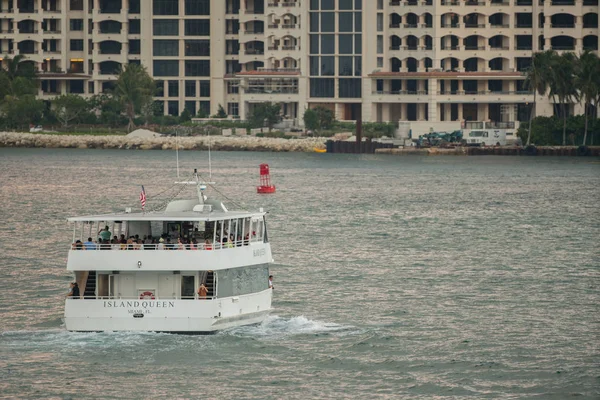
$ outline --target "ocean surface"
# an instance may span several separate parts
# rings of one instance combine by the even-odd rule
[[[439,157],[226,152],[212,153],[213,178],[222,194],[248,208],[269,210],[269,234],[276,263],[272,267],[275,288],[273,313],[262,325],[231,329],[208,337],[149,333],[67,333],[61,321],[67,287],[72,277],[64,267],[73,232],[65,219],[70,216],[123,210],[125,206],[139,207],[140,185],[144,185],[149,198],[169,188],[177,177],[174,151],[130,151],[55,149],[0,149],[0,398],[118,399],[179,398],[226,399],[527,399],[600,399],[600,160],[588,158]],[[194,167],[207,174],[208,162],[206,152],[180,152],[181,177],[189,177]],[[258,165],[269,162],[277,194],[257,195]]]

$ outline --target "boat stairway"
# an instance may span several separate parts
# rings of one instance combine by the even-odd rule
[[[205,287],[206,285],[207,291],[207,297],[211,298],[214,297],[214,272],[212,271],[208,271],[207,273]]]
[[[96,291],[96,285],[97,275],[96,271],[89,271],[89,273],[85,287],[84,298],[95,298],[96,296],[95,289]]]

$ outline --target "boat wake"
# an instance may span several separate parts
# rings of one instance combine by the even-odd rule
[[[304,316],[299,316],[287,318],[271,315],[259,325],[245,326],[233,328],[223,331],[222,334],[238,336],[267,337],[278,337],[308,334],[315,335],[335,333],[346,333],[357,330],[353,326],[331,323],[308,319]]]

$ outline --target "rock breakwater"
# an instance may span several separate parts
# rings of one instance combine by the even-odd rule
[[[254,137],[250,136],[234,137],[210,136],[184,137],[166,137],[146,138],[122,136],[64,135],[38,134],[11,132],[0,132],[0,147],[54,148],[107,149],[169,150],[173,150],[178,146],[180,150],[207,150],[210,142],[211,150],[222,151],[255,151],[278,152],[313,152],[315,148],[324,148],[326,138],[313,138],[289,139]]]

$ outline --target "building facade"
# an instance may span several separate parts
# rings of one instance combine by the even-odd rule
[[[38,68],[41,80],[40,97],[45,100],[66,92],[87,95],[99,94],[111,88],[121,64],[142,63],[157,82],[156,101],[166,114],[179,115],[186,107],[192,113],[215,114],[221,105],[228,114],[244,119],[256,104],[267,101],[281,103],[283,118],[301,125],[304,109],[320,106],[332,109],[339,120],[388,121],[512,121],[526,119],[533,97],[524,86],[523,72],[529,67],[533,52],[552,49],[579,53],[586,49],[598,52],[598,0],[0,0],[0,55],[7,58],[21,53]],[[551,115],[554,109],[549,99],[541,99],[537,114]],[[582,112],[577,104],[571,112]]]

